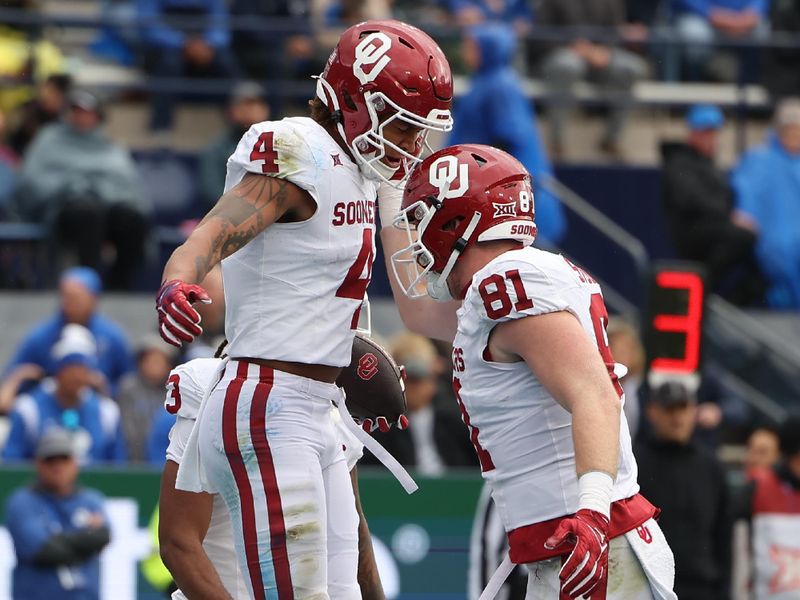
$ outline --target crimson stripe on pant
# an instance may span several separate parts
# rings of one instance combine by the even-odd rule
[[[228,385],[224,400],[222,420],[223,440],[224,449],[239,493],[242,525],[246,559],[255,600],[266,600],[260,564],[253,493],[239,446],[237,428],[237,412],[238,400],[244,383],[247,377],[248,363],[241,360],[238,364],[236,377]]]
[[[266,499],[270,533],[270,542],[273,565],[279,600],[294,600],[286,538],[286,531],[282,507],[282,503],[266,429],[267,402],[274,382],[274,372],[271,368],[260,366],[259,383],[256,387],[252,402],[250,420],[252,442],[255,449]]]

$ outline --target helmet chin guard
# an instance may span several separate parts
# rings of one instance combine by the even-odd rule
[[[435,215],[436,206],[430,206],[423,201],[419,201],[399,213],[393,225],[406,231],[409,245],[393,254],[391,258],[394,273],[397,280],[406,295],[411,298],[421,297],[427,294],[435,300],[444,302],[454,299],[448,285],[447,280],[459,257],[469,244],[481,220],[481,213],[476,211],[461,236],[454,242],[450,255],[440,273],[433,271],[434,257],[421,241],[428,226]],[[416,240],[413,222],[408,219],[409,214],[415,215],[424,214],[416,229]],[[420,292],[419,287],[424,280],[426,292]],[[404,272],[401,276],[401,268]]]

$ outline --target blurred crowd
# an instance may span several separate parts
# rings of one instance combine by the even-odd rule
[[[191,182],[193,211],[181,216],[183,231],[214,204],[222,191],[227,159],[251,124],[305,110],[286,87],[320,72],[341,30],[365,18],[398,17],[450,34],[441,42],[456,71],[467,76],[468,87],[454,105],[455,128],[443,143],[487,143],[519,157],[534,177],[539,246],[561,249],[567,237],[567,218],[560,200],[545,183],[566,156],[565,128],[577,106],[576,87],[584,81],[606,90],[605,127],[595,144],[599,157],[622,160],[621,139],[635,100],[632,89],[641,80],[760,83],[769,91],[773,107],[768,135],[742,152],[730,172],[719,163],[720,137],[727,117],[718,105],[697,104],[681,110],[684,134],[661,142],[661,193],[666,231],[678,257],[703,264],[710,289],[737,305],[793,311],[800,306],[800,44],[770,44],[781,33],[800,33],[800,0],[441,0],[422,3],[399,0],[102,0],[104,24],[87,50],[95,58],[138,69],[148,77],[149,127],[160,148],[148,163],[105,132],[111,96],[75,83],[69,57],[33,22],[0,27],[0,224],[35,224],[43,237],[49,272],[42,286],[58,286],[58,307],[19,342],[0,379],[0,455],[3,463],[34,461],[37,487],[12,495],[6,519],[13,526],[48,493],[86,517],[86,523],[27,553],[22,541],[17,554],[35,571],[41,564],[81,564],[74,576],[97,579],[97,555],[108,542],[108,527],[97,495],[75,491],[79,466],[111,463],[162,466],[173,416],[163,410],[167,375],[180,361],[214,354],[223,331],[220,315],[204,314],[205,337],[182,354],[151,334],[132,341],[97,305],[104,291],[141,289],[141,271],[160,263],[155,236],[179,180]],[[626,365],[624,410],[635,445],[643,493],[663,510],[661,524],[676,554],[681,599],[729,599],[731,524],[735,518],[753,519],[769,486],[800,491],[800,429],[761,420],[746,403],[707,371],[699,388],[674,381],[650,388],[646,379],[646,352],[636,327],[615,316],[607,333],[614,358]],[[404,465],[433,477],[461,467],[476,468],[477,460],[450,388],[450,348],[407,332],[384,341],[392,356],[405,367],[409,428],[379,434],[381,443]],[[161,147],[174,128],[176,107],[199,94],[205,102],[218,103],[226,125],[205,148],[197,148],[186,181],[164,167],[175,163]],[[744,493],[730,491],[731,470],[716,457],[720,446],[731,443],[746,449],[733,470],[745,477]],[[34,287],[4,251],[0,253],[0,287]],[[536,107],[525,90],[528,76],[545,82],[549,90]],[[13,0],[2,4],[38,12],[40,1]],[[159,177],[171,184],[157,194]],[[12,530],[15,541],[32,533]],[[27,578],[25,565],[14,577]]]
[[[800,3],[787,0],[508,0],[446,0],[422,3],[383,0],[294,2],[238,0],[107,0],[101,4],[106,23],[88,50],[107,60],[144,69],[156,84],[149,90],[152,131],[169,131],[183,88],[164,84],[186,78],[222,82],[224,88],[208,88],[209,99],[224,105],[225,127],[206,147],[197,150],[191,176],[196,218],[209,209],[223,190],[226,160],[250,125],[291,112],[279,87],[319,72],[341,29],[361,19],[392,16],[411,19],[440,32],[455,23],[459,36],[442,40],[456,71],[468,73],[468,87],[455,101],[455,127],[444,143],[488,143],[518,156],[532,174],[536,193],[537,244],[560,249],[568,234],[565,210],[546,182],[564,156],[563,129],[575,102],[574,85],[585,80],[610,89],[613,99],[597,152],[618,157],[620,138],[632,103],[631,86],[645,78],[691,81],[744,80],[763,73],[775,103],[768,135],[743,153],[729,173],[717,161],[725,115],[717,105],[697,104],[685,110],[683,138],[663,140],[661,179],[664,224],[678,257],[704,264],[710,289],[736,304],[787,310],[800,309],[800,80],[793,62],[800,51],[785,45],[769,47],[771,32],[800,31]],[[0,51],[28,44],[27,61],[0,61],[0,75],[15,84],[0,90],[0,218],[7,224],[36,224],[46,243],[51,285],[59,285],[61,303],[58,313],[22,342],[0,385],[0,411],[11,415],[11,431],[3,454],[8,458],[30,457],[45,417],[28,418],[34,411],[57,414],[67,428],[90,417],[73,407],[83,387],[93,392],[92,456],[99,459],[161,460],[159,441],[148,437],[162,399],[162,381],[179,357],[147,337],[131,348],[119,329],[95,310],[100,290],[138,290],[142,269],[160,265],[154,238],[164,206],[180,178],[162,167],[171,160],[160,153],[148,164],[104,131],[110,98],[77,85],[40,26],[33,21],[0,29]],[[459,415],[438,410],[451,403],[434,400],[449,393],[429,383],[445,377],[427,340],[393,340],[397,355],[424,356],[417,371],[409,367],[411,409],[423,425],[387,440],[407,462],[432,473],[471,461],[470,455],[436,440]],[[625,385],[633,398],[643,386],[644,358],[634,328],[613,322],[608,336],[617,341],[630,369]],[[700,403],[698,422],[711,431],[732,414],[743,423],[742,411],[718,401]],[[550,139],[543,139],[536,108],[525,91],[524,76],[540,77],[552,88],[541,105]],[[0,284],[25,287],[4,254],[0,254]],[[646,421],[637,403],[631,401],[625,409],[633,432]],[[17,0],[5,4],[36,12],[42,5],[30,0]],[[174,184],[159,197],[152,193],[160,176]],[[103,444],[102,436],[115,439],[119,428],[126,447]],[[67,336],[66,323],[86,331]],[[747,40],[768,43],[763,47],[735,44]],[[61,356],[72,343],[81,349]],[[729,72],[732,57],[741,72]]]
[[[771,35],[800,30],[800,4],[787,0],[542,0],[530,1],[446,0],[424,3],[370,1],[256,2],[245,0],[106,0],[99,6],[107,20],[86,51],[96,58],[138,68],[149,75],[150,127],[156,140],[168,140],[176,105],[192,94],[224,107],[227,126],[206,148],[195,151],[189,174],[180,161],[165,154],[142,159],[104,132],[110,97],[74,84],[67,60],[34,21],[0,28],[0,51],[25,47],[28,59],[0,61],[0,76],[13,84],[0,91],[0,218],[7,223],[33,223],[47,250],[49,274],[26,274],[12,258],[2,260],[0,284],[9,287],[52,287],[60,270],[77,264],[98,270],[107,290],[147,289],[142,272],[153,274],[161,257],[156,233],[160,224],[191,226],[217,199],[223,187],[225,163],[241,134],[255,122],[305,110],[301,101],[284,90],[293,81],[306,81],[320,70],[341,29],[364,18],[393,17],[412,19],[439,33],[456,71],[469,74],[469,87],[455,102],[455,128],[446,143],[490,143],[517,155],[531,172],[535,183],[540,244],[557,248],[566,235],[566,219],[559,201],[543,183],[565,157],[564,129],[576,105],[575,85],[585,80],[609,92],[606,128],[597,142],[597,153],[617,160],[622,156],[620,140],[633,103],[632,86],[643,79],[695,81],[762,81],[771,91],[775,109],[772,128],[763,142],[744,151],[730,174],[717,163],[719,133],[725,120],[721,109],[710,105],[692,106],[686,116],[686,138],[662,143],[664,220],[678,257],[704,263],[713,290],[739,305],[794,309],[800,307],[800,230],[793,226],[800,212],[797,188],[800,165],[800,99],[800,80],[793,65],[800,52]],[[550,88],[539,105],[547,123],[547,140],[540,132],[536,108],[525,92],[524,76],[542,79]],[[191,208],[178,217],[165,215],[180,194],[189,194]],[[32,0],[6,2],[34,14],[42,5]]]

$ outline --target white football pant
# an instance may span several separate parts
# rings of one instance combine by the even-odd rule
[[[230,514],[239,565],[254,600],[357,600],[361,597],[357,581],[358,551],[358,519],[350,477],[340,442],[331,418],[331,401],[342,397],[338,387],[242,361],[230,360],[221,381],[208,399],[198,439],[201,461],[210,484],[222,497]]]

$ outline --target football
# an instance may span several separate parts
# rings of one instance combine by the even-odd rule
[[[370,419],[374,422],[378,416],[385,416],[389,423],[396,423],[406,410],[404,384],[401,370],[386,350],[372,340],[357,334],[354,340],[350,365],[343,369],[336,382],[346,392],[346,404],[351,415],[360,421]]]

